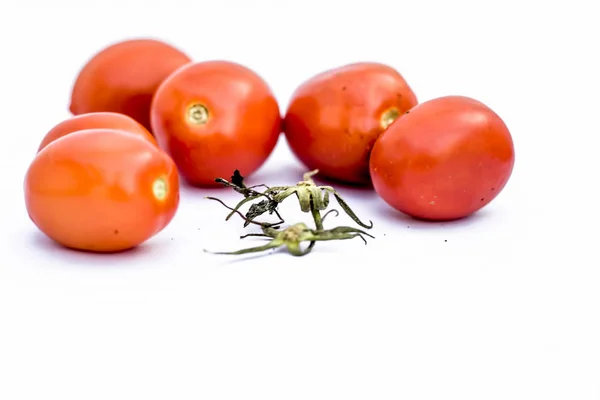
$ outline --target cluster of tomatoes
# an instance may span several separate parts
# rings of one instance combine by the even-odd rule
[[[269,85],[248,67],[228,61],[195,61],[170,44],[154,39],[130,39],[108,46],[90,59],[80,72],[72,89],[70,110],[74,116],[57,124],[45,135],[25,177],[25,196],[29,217],[43,233],[64,246],[86,251],[111,252],[135,247],[167,227],[179,207],[179,175],[194,186],[214,186],[216,177],[228,177],[236,168],[245,176],[251,175],[268,159],[282,132],[295,156],[309,169],[318,169],[321,176],[340,182],[372,186],[385,202],[402,212],[421,219],[442,220],[461,218],[477,211],[495,198],[509,180],[515,160],[511,133],[497,114],[477,100],[459,96],[442,97],[421,103],[401,74],[391,67],[377,63],[362,62],[331,69],[307,80],[295,92],[283,117]]]

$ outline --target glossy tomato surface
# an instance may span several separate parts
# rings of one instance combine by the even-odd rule
[[[123,130],[138,135],[156,145],[157,145],[155,138],[142,125],[132,118],[123,114],[110,112],[97,112],[78,115],[62,121],[53,127],[44,137],[39,146],[38,151],[40,151],[50,143],[57,139],[77,131],[88,129],[96,129],[101,128]]]
[[[474,99],[461,96],[447,96],[424,102],[396,121],[380,136],[373,148],[370,161],[371,174],[375,190],[389,205],[402,212],[420,219],[435,220],[450,220],[465,217],[477,211],[492,201],[503,189],[511,176],[515,160],[514,146],[510,132],[501,118],[487,106]]]
[[[202,186],[214,186],[216,177],[230,177],[236,168],[242,175],[249,176],[263,164],[274,149],[281,131],[281,118],[277,101],[265,81],[250,69],[235,63],[224,61],[210,61],[190,64],[178,70],[163,82],[157,92],[152,105],[151,116],[152,129],[159,145],[173,157],[183,177],[193,185]]]
[[[335,68],[316,75],[298,87],[292,97],[285,116],[283,131],[294,154],[310,169],[319,169],[321,174],[331,179],[353,184],[370,184],[369,167],[369,154],[375,141],[391,122],[400,117],[408,110],[417,104],[417,97],[399,72],[389,66],[377,63],[362,62]]]
[[[80,250],[98,252],[112,252],[125,250],[139,245],[166,227],[175,215],[179,202],[179,184],[176,166],[170,157],[156,146],[144,139],[122,131],[102,129],[93,129],[76,132],[51,143],[38,153],[28,168],[24,184],[26,207],[31,219],[42,232],[55,241],[67,247]]]
[[[176,69],[191,61],[189,57],[180,50],[167,43],[152,39],[132,39],[113,44],[103,49],[92,57],[81,70],[72,89],[70,111],[76,115],[85,113],[106,111],[122,113],[131,117],[143,125],[146,129],[150,130],[149,115],[151,101],[154,93],[162,81]]]

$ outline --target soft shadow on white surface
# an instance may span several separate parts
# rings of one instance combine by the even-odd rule
[[[449,221],[428,221],[414,218],[408,215],[398,211],[385,204],[383,204],[379,207],[374,207],[372,212],[376,215],[377,219],[390,224],[396,224],[400,227],[404,226],[411,229],[433,230],[446,229],[467,229],[473,225],[478,225],[483,226],[488,218],[493,216],[493,212],[486,208],[481,209],[477,212],[466,217]]]
[[[169,244],[164,240],[151,240],[131,249],[118,252],[108,253],[103,254],[76,250],[67,248],[55,242],[37,230],[31,230],[23,239],[27,248],[38,253],[37,257],[40,267],[44,266],[41,260],[58,259],[62,260],[61,266],[73,266],[85,268],[94,267],[110,268],[118,266],[120,268],[138,268],[144,265],[143,260],[147,261],[146,265],[150,265],[150,263],[156,255],[161,253]]]

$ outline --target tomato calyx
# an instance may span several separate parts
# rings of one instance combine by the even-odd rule
[[[326,211],[330,203],[330,195],[334,196],[342,210],[358,225],[369,230],[374,226],[371,220],[368,224],[362,222],[334,188],[330,186],[317,186],[312,178],[319,170],[314,170],[304,174],[303,179],[295,185],[270,187],[264,184],[255,185],[249,187],[244,184],[242,175],[236,169],[230,181],[218,177],[215,181],[233,189],[245,197],[232,208],[219,199],[214,197],[205,198],[217,201],[231,211],[226,217],[227,221],[235,214],[239,215],[244,221],[244,228],[251,224],[261,227],[261,233],[253,233],[241,236],[243,238],[254,236],[272,238],[270,242],[265,245],[240,250],[232,252],[221,252],[215,254],[244,254],[252,252],[258,252],[285,246],[293,256],[302,256],[310,253],[317,241],[345,240],[359,237],[366,243],[365,236],[375,238],[361,229],[345,226],[340,226],[330,229],[325,229],[323,224],[326,217],[332,213],[339,215],[339,211],[335,209]],[[280,204],[294,194],[298,200],[301,211],[307,213],[311,213],[316,229],[309,228],[305,223],[296,223],[281,229],[285,222],[277,209]],[[278,217],[278,221],[272,222],[260,222],[255,219],[265,214],[274,214]],[[251,205],[245,214],[240,211],[240,207],[255,200],[259,200]],[[302,242],[309,242],[307,248],[303,250],[299,247]],[[263,192],[256,189],[260,187],[264,188]]]
[[[294,256],[303,256],[312,251],[313,246],[309,245],[306,249],[301,249],[300,244],[303,242],[309,242],[312,244],[317,241],[340,240],[352,239],[358,237],[362,239],[366,245],[367,242],[363,235],[373,238],[373,236],[365,232],[355,228],[347,227],[342,226],[327,230],[319,230],[311,229],[304,223],[297,223],[281,230],[272,227],[262,226],[262,233],[252,233],[241,236],[241,238],[250,237],[264,237],[272,239],[265,245],[247,248],[230,252],[216,252],[213,254],[239,255],[264,251],[284,246],[288,249],[289,253]],[[337,210],[329,210],[333,211],[337,212]],[[327,214],[322,219],[324,220]]]
[[[209,121],[210,115],[208,108],[204,104],[198,103],[194,103],[187,108],[186,115],[186,121],[193,125],[204,125]]]
[[[273,199],[278,203],[280,203],[293,194],[296,194],[302,211],[311,213],[318,229],[322,229],[322,224],[320,211],[326,210],[329,204],[330,193],[334,196],[339,205],[352,220],[363,228],[371,229],[374,226],[371,220],[368,225],[361,221],[358,217],[333,187],[329,186],[317,186],[311,178],[318,173],[317,169],[304,174],[303,180],[298,183],[294,186],[282,186],[270,188],[269,191],[274,192]]]

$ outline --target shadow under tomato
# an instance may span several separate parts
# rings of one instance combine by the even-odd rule
[[[179,181],[179,185],[181,189],[189,191],[207,190],[210,191],[212,190],[217,191],[221,190],[225,187],[215,182],[213,186],[196,185],[191,183],[187,179],[180,175]],[[227,180],[230,177],[226,177]]]
[[[146,242],[136,247],[120,251],[102,253],[75,249],[70,248],[63,246],[52,240],[39,231],[36,231],[31,234],[30,243],[35,250],[43,252],[64,258],[67,262],[82,263],[92,266],[106,266],[112,261],[119,261],[119,264],[132,260],[139,261],[140,255],[148,256],[148,254],[153,253],[158,250],[154,246]],[[135,263],[127,263],[132,266]]]
[[[248,186],[260,184],[265,184],[269,186],[283,186],[294,185],[303,179],[303,175],[306,171],[299,163],[291,162],[275,169],[271,168],[260,169],[256,172],[245,178],[245,182]]]
[[[367,183],[360,184],[356,183],[356,184],[351,183],[334,179],[318,174],[312,177],[317,185],[324,185],[331,186],[337,189],[343,189],[358,192],[365,192],[367,193],[374,192],[374,188],[371,182]]]
[[[475,213],[465,217],[457,219],[444,221],[435,221],[416,218],[396,210],[384,204],[380,207],[376,207],[376,211],[377,217],[388,221],[395,221],[401,226],[413,229],[438,229],[442,227],[449,228],[455,228],[469,226],[475,224],[480,223],[488,217],[489,213],[486,209],[482,209]]]

